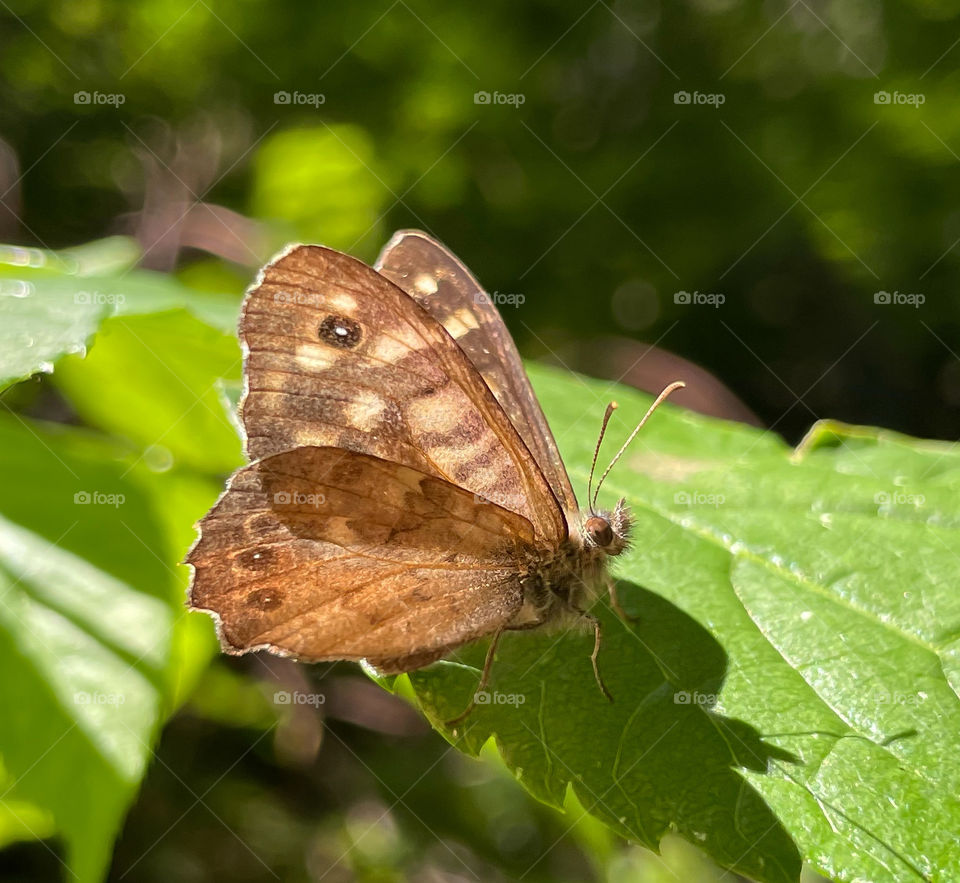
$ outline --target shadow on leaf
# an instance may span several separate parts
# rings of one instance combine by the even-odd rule
[[[718,863],[758,880],[797,880],[800,870],[799,850],[767,804],[737,769],[766,773],[770,760],[795,761],[793,755],[763,743],[760,734],[743,722],[720,715],[714,707],[726,674],[727,655],[710,634],[678,607],[635,584],[623,582],[617,587],[622,604],[636,619],[626,624],[601,602],[591,610],[602,620],[604,634],[599,666],[615,701],[610,704],[597,688],[590,665],[593,635],[576,630],[505,633],[497,653],[489,686],[471,715],[451,731],[441,724],[464,709],[476,689],[486,644],[470,646],[453,659],[409,675],[421,706],[439,730],[460,749],[475,756],[487,740],[494,737],[504,760],[519,780],[536,798],[560,808],[570,784],[585,808],[623,836],[655,850],[664,834],[674,830],[707,851]]]

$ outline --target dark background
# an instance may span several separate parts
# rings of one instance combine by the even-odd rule
[[[260,263],[290,240],[323,242],[371,261],[394,228],[422,227],[452,246],[491,291],[524,296],[503,311],[524,355],[592,369],[582,342],[610,336],[652,344],[703,366],[792,443],[821,416],[952,440],[960,429],[960,368],[955,278],[960,257],[960,130],[958,2],[629,2],[451,4],[421,0],[347,4],[70,1],[5,3],[0,10],[0,241],[59,248],[122,232],[141,241],[144,267],[174,271],[194,287],[240,293]],[[296,676],[334,680],[349,698],[327,710],[326,735],[311,714],[279,729],[253,689],[260,663],[219,662],[190,706],[168,727],[148,781],[118,846],[114,879],[269,879],[233,832],[289,864],[282,879],[459,879],[464,859],[480,878],[599,879],[656,879],[660,861],[617,843],[587,820],[578,826],[530,802],[503,772],[450,755],[409,710],[369,686],[351,667]],[[3,853],[10,875],[56,874],[55,865],[33,844]],[[683,304],[678,291],[722,296],[722,305]],[[671,860],[692,880],[697,857],[679,848]],[[477,92],[517,96],[509,103],[477,104]],[[371,833],[343,859],[358,830]]]
[[[659,345],[707,367],[792,441],[818,416],[883,425],[920,435],[955,438],[960,424],[960,379],[954,282],[959,234],[960,145],[955,3],[740,3],[724,0],[672,3],[497,3],[478,6],[415,2],[368,4],[242,3],[210,6],[185,2],[20,4],[0,31],[0,71],[3,77],[0,235],[9,241],[62,247],[121,230],[140,236],[151,267],[208,263],[203,245],[246,264],[206,269],[213,285],[243,287],[256,263],[293,238],[323,242],[371,260],[392,229],[426,227],[460,254],[490,290],[525,295],[523,307],[504,311],[523,353],[534,358],[561,353],[571,340],[615,333]],[[724,294],[721,308],[676,305],[677,291]],[[877,291],[923,294],[922,306],[875,304]],[[73,103],[77,91],[124,95],[122,106]],[[480,90],[523,95],[523,104],[475,105]],[[277,91],[324,96],[321,105],[275,105]],[[723,95],[722,105],[673,103],[677,91]],[[879,91],[921,96],[922,104],[875,104]],[[226,208],[216,218],[195,202]]]

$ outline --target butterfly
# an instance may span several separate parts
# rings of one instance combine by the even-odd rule
[[[523,368],[516,346],[492,300],[449,249],[422,231],[396,232],[373,268],[347,255],[315,244],[290,247],[265,267],[244,300],[238,331],[244,355],[244,388],[240,411],[250,465],[235,472],[221,497],[198,525],[200,535],[185,559],[193,570],[188,604],[214,616],[223,650],[234,655],[260,649],[306,661],[364,660],[385,674],[416,670],[477,639],[492,636],[478,693],[485,685],[501,634],[567,620],[594,626],[593,672],[608,699],[597,664],[601,625],[585,608],[605,578],[616,609],[615,584],[606,577],[606,560],[628,547],[632,518],[622,499],[612,511],[580,510],[551,431]],[[678,383],[666,388],[632,436]],[[613,408],[612,403],[604,417],[594,463]]]

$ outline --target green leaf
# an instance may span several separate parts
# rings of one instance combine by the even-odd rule
[[[11,798],[10,793],[16,780],[6,775],[4,770],[0,766],[0,784],[6,797],[0,802],[0,848],[12,843],[23,840],[43,839],[52,836],[56,830],[55,822],[51,813],[29,802]]]
[[[453,730],[443,724],[464,709],[475,691],[486,647],[478,646],[408,677],[418,701],[440,732],[471,755],[493,737],[508,767],[535,797],[559,807],[569,786],[583,806],[619,833],[654,849],[668,831],[677,831],[728,868],[760,880],[796,880],[803,859],[836,879],[952,879],[960,875],[960,856],[954,846],[960,811],[953,797],[960,788],[960,706],[957,695],[960,600],[954,585],[960,553],[960,453],[945,443],[925,442],[877,430],[821,424],[796,456],[775,435],[667,407],[658,412],[604,485],[605,504],[626,496],[635,516],[634,547],[614,563],[621,603],[637,619],[625,624],[602,599],[592,609],[604,625],[600,668],[615,701],[606,702],[591,676],[591,631],[506,633],[500,645],[485,703]],[[611,396],[620,401],[611,438],[624,437],[650,401],[631,390],[532,368],[531,373],[576,487],[584,489],[592,450],[592,430]]]
[[[90,879],[108,858],[112,831],[145,770],[153,728],[159,716],[160,696],[158,686],[165,649],[156,636],[169,636],[173,612],[160,601],[137,591],[42,538],[0,519],[0,657],[4,671],[17,673],[0,681],[0,700],[5,708],[20,711],[6,717],[2,743],[4,761],[18,776],[15,790],[38,805],[50,807],[71,848],[69,863],[80,879]],[[67,770],[83,801],[64,800],[63,777]]]
[[[0,388],[38,373],[52,373],[55,361],[65,354],[84,352],[86,344],[108,312],[108,306],[100,302],[74,300],[72,293],[42,286],[38,289],[30,281],[20,278],[0,278]]]
[[[242,356],[235,336],[217,331],[183,310],[165,313],[111,318],[105,321],[87,358],[71,357],[61,362],[54,380],[86,423],[131,440],[144,454],[146,461],[164,469],[176,462],[207,473],[228,473],[242,463],[241,448],[224,382],[239,388]]]
[[[0,781],[7,793],[0,831],[7,839],[19,836],[48,837],[55,830],[66,840],[65,866],[79,881],[100,880],[109,861],[112,840],[145,772],[160,723],[195,682],[212,649],[208,628],[203,638],[183,609],[186,574],[175,566],[192,536],[191,523],[215,498],[217,486],[183,474],[155,472],[132,458],[128,449],[73,428],[49,426],[11,416],[0,420],[0,590],[0,708],[5,709],[0,734]]]
[[[192,290],[168,275],[130,268],[139,253],[132,241],[117,237],[57,253],[15,246],[0,246],[0,388],[38,372],[51,373],[56,362],[66,354],[83,354],[102,321],[109,316],[139,314],[184,307],[209,324],[225,332],[234,331],[240,298],[235,294],[219,294]]]

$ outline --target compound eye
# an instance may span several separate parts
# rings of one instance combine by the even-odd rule
[[[607,547],[613,542],[614,536],[612,528],[609,522],[605,518],[598,516],[591,516],[586,521],[584,525],[585,530],[593,542],[600,547]]]

